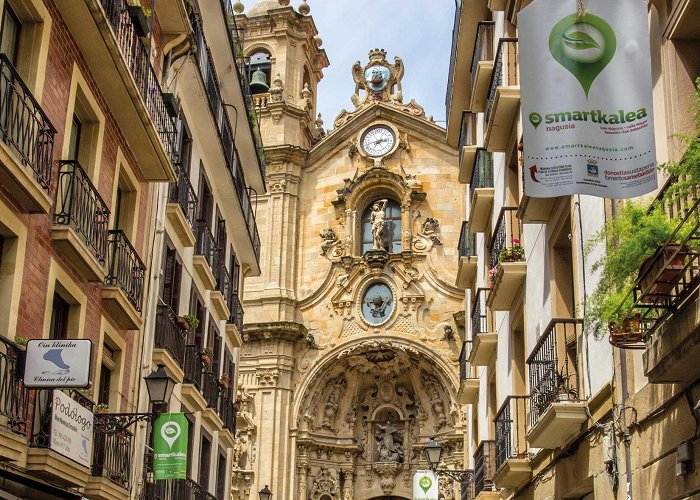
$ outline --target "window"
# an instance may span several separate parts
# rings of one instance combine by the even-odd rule
[[[191,306],[190,311],[194,311],[194,315],[199,321],[199,325],[194,331],[194,338],[188,338],[188,344],[194,343],[196,345],[201,349],[205,346],[203,342],[204,338],[205,316],[205,310],[201,299],[195,290],[194,285],[191,290]]]
[[[163,262],[163,278],[161,282],[161,300],[166,304],[177,314],[179,313],[180,287],[181,287],[182,265],[177,256],[177,252],[170,242],[166,240]]]
[[[218,377],[220,376],[220,363],[222,344],[222,340],[221,336],[218,331],[214,326],[214,320],[210,316],[210,334],[213,338],[213,352],[212,373]]]
[[[226,481],[227,477],[226,470],[226,456],[224,452],[220,451],[218,455],[218,465],[216,487],[216,496],[218,500],[227,500],[228,498],[226,491]]]
[[[70,306],[58,293],[54,293],[51,314],[51,321],[50,325],[49,338],[60,340],[68,338],[68,325]]]
[[[103,363],[100,369],[100,378],[97,401],[98,404],[104,404],[109,405],[110,397],[112,370],[104,362],[104,358],[112,359],[113,353],[106,345],[103,348]]]
[[[187,452],[188,476],[193,476],[195,469],[195,461],[193,460],[192,453],[195,448],[194,445],[195,423],[193,419],[188,415],[186,413],[186,417],[188,424],[188,441]],[[187,413],[186,408],[183,407],[183,411]],[[152,429],[152,425],[148,427]]]
[[[200,451],[200,464],[198,484],[206,490],[208,490],[209,485],[211,457],[211,441],[206,435],[202,435]]]
[[[192,153],[192,137],[184,115],[181,112],[179,124],[181,128],[180,133],[179,153],[181,174],[185,174],[189,176]]]
[[[202,173],[200,181],[199,201],[200,199],[199,208],[198,219],[204,220],[210,229],[212,225],[212,222],[214,203],[212,191],[206,178]],[[200,169],[203,173],[203,165],[200,165]]]
[[[385,213],[384,233],[383,238],[384,249],[391,253],[401,253],[401,209],[399,203],[394,200],[388,200],[384,213]],[[373,248],[373,241],[371,217],[374,204],[376,200],[368,205],[363,214],[361,223],[362,233],[362,243],[361,254]]]
[[[79,162],[94,184],[98,184],[100,162],[105,118],[95,98],[90,91],[87,83],[77,68],[74,70],[68,104],[65,134],[61,152],[62,158],[66,160]]]
[[[259,51],[254,53],[250,57],[250,61],[248,65],[248,77],[251,84],[251,91],[253,94],[258,93],[264,93],[268,91],[271,80],[271,58],[269,53],[265,51]],[[264,82],[264,86],[255,84]]]
[[[0,52],[6,55],[15,67],[17,66],[17,60],[19,52],[19,44],[21,29],[21,22],[7,3],[6,3],[2,18],[2,24],[0,28]]]
[[[137,207],[137,191],[135,181],[128,175],[124,164],[120,164],[112,211],[112,215],[113,219],[112,226],[115,230],[120,229],[124,232],[129,240],[133,242],[135,239],[135,219]]]
[[[79,118],[74,114],[72,118],[72,122],[71,127],[69,141],[68,152],[66,158],[68,160],[79,160],[80,140],[82,129],[82,124]]]

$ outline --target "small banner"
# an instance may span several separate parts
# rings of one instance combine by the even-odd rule
[[[518,14],[524,153],[523,177],[525,194],[532,197],[553,197],[578,193],[611,198],[636,197],[655,190],[657,185],[652,99],[651,64],[647,23],[647,2],[642,0],[586,0],[584,11],[577,10],[577,0],[536,0]]]
[[[154,450],[153,467],[155,480],[176,479],[186,479],[187,465],[188,421],[184,413],[169,413],[159,415],[155,421],[153,438],[154,444]]]
[[[439,492],[438,478],[432,471],[419,471],[413,475],[413,495],[412,493],[413,500],[438,500]]]

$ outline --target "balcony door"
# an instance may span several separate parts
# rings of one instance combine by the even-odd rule
[[[22,27],[21,22],[9,5],[5,2],[4,10],[2,16],[2,24],[0,28],[0,52],[6,55],[15,68],[17,67],[21,29]]]

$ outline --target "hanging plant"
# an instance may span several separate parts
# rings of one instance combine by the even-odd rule
[[[195,316],[190,314],[186,314],[181,317],[185,320],[185,321],[189,327],[190,330],[196,330],[198,327],[200,323],[199,319]]]

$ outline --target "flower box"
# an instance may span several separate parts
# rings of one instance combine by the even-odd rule
[[[150,28],[145,13],[140,5],[128,5],[128,14],[131,19],[134,30],[139,37],[143,37],[147,36],[150,32]]]

